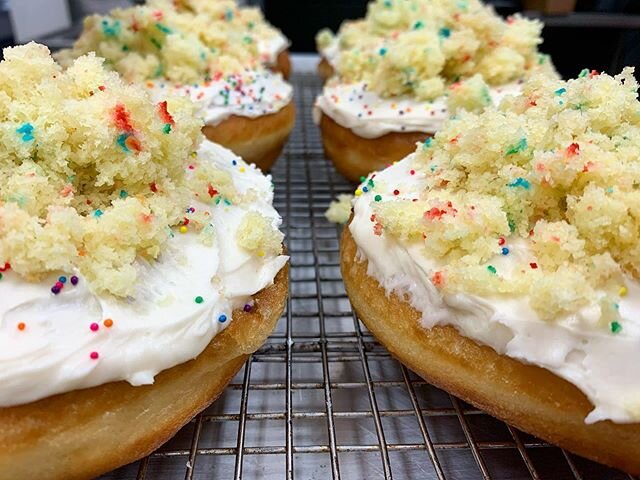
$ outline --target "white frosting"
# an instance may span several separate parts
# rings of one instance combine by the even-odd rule
[[[434,133],[440,130],[449,116],[446,97],[441,97],[432,102],[418,101],[414,97],[406,96],[383,98],[374,92],[367,89],[367,84],[362,82],[347,84],[340,84],[324,87],[322,94],[317,97],[314,108],[314,120],[319,123],[322,112],[342,126],[350,129],[359,136],[365,138],[377,138],[392,132],[417,132]],[[493,103],[498,104],[506,95],[519,95],[521,88],[519,83],[513,83],[489,90]]]
[[[619,302],[620,323],[624,326],[618,334],[612,333],[607,326],[598,324],[598,298],[594,298],[594,304],[554,322],[543,321],[529,305],[526,297],[499,295],[488,297],[467,294],[443,295],[430,280],[439,268],[437,259],[425,258],[423,244],[402,242],[383,233],[380,237],[374,234],[371,220],[373,195],[381,194],[384,200],[394,196],[391,192],[396,188],[402,193],[394,198],[412,198],[426,186],[419,174],[409,175],[414,160],[412,156],[377,174],[375,192],[365,192],[354,201],[354,218],[349,228],[358,247],[359,255],[368,260],[368,274],[380,282],[387,292],[407,293],[414,308],[422,313],[422,323],[425,328],[441,325],[452,325],[463,335],[520,361],[545,368],[575,385],[588,397],[595,407],[584,421],[591,423],[607,419],[621,423],[640,422],[640,377],[637,372],[640,361],[640,281],[627,278],[628,295]],[[504,275],[534,260],[525,240],[506,239],[510,252],[507,256],[500,255],[489,261]]]
[[[339,41],[336,37],[331,43],[323,48],[320,48],[319,51],[321,57],[325,59],[329,64],[332,67],[336,70],[338,66],[340,50],[339,45]]]
[[[68,282],[60,294],[55,297],[50,290],[58,276],[53,276],[39,283],[28,283],[10,271],[4,273],[0,285],[0,407],[23,404],[59,393],[124,380],[133,385],[151,384],[159,372],[194,358],[202,352],[214,336],[230,324],[233,309],[244,305],[252,295],[273,283],[274,277],[287,261],[287,256],[269,256],[261,258],[238,247],[234,236],[246,211],[255,210],[272,219],[275,226],[280,226],[281,219],[272,205],[273,196],[270,179],[222,147],[205,141],[198,153],[231,172],[238,192],[254,192],[255,202],[248,206],[220,204],[212,207],[193,201],[193,208],[210,210],[215,239],[212,246],[206,246],[193,233],[181,234],[177,232],[157,262],[150,264],[141,260],[136,263],[139,274],[136,292],[124,301],[91,293],[82,279],[75,288]],[[102,322],[112,318],[114,326],[107,328]],[[97,332],[90,329],[92,322],[99,325]],[[199,295],[205,300],[201,304],[194,301]],[[90,358],[91,352],[98,352],[98,359]],[[226,315],[227,321],[220,322],[220,315]],[[24,322],[24,331],[16,326]],[[68,278],[74,272],[65,272]]]
[[[277,63],[277,58],[279,54],[288,49],[291,44],[287,37],[285,37],[282,33],[278,32],[278,33],[268,38],[258,40],[258,52],[263,62],[269,66],[275,66]]]
[[[199,108],[199,113],[208,125],[216,125],[233,115],[253,118],[275,113],[291,102],[293,91],[291,85],[284,80],[281,75],[267,71],[253,71],[238,75],[228,75],[203,84],[193,85],[179,85],[160,82],[151,82],[147,84],[155,100],[164,100],[168,94],[175,95],[189,96]]]

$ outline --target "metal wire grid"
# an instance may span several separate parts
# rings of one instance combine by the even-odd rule
[[[323,155],[319,134],[309,112],[322,85],[313,74],[298,74],[294,79],[299,120],[284,154],[273,172],[277,207],[283,216],[291,260],[291,286],[286,311],[266,345],[253,355],[219,400],[197,417],[161,449],[141,461],[108,474],[102,480],[147,479],[359,479],[520,479],[635,480],[632,476],[581,459],[512,428],[419,379],[390,356],[356,318],[346,297],[339,270],[339,228],[325,221],[323,214],[332,198],[353,188],[334,171]]]

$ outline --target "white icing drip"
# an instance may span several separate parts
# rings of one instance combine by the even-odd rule
[[[167,95],[180,95],[189,96],[199,108],[199,112],[207,125],[216,125],[233,115],[252,118],[275,113],[291,102],[293,95],[292,86],[284,80],[281,75],[267,71],[244,73],[242,76],[235,75],[213,80],[205,84],[193,85],[173,85],[161,82],[155,83],[149,86],[153,98],[157,101],[164,100]]]
[[[124,301],[92,294],[83,280],[75,287],[68,282],[60,294],[55,297],[50,290],[58,276],[53,276],[39,283],[28,283],[9,270],[0,283],[0,407],[27,403],[59,393],[125,379],[133,385],[151,384],[159,372],[192,359],[201,353],[215,335],[230,323],[233,309],[244,305],[250,296],[270,285],[287,260],[286,256],[269,256],[261,258],[238,247],[234,236],[245,212],[253,209],[272,219],[274,226],[280,226],[281,219],[272,205],[273,197],[270,180],[254,167],[247,165],[229,151],[205,140],[198,154],[231,172],[238,193],[253,192],[256,200],[250,205],[225,205],[209,206],[195,202],[191,206],[210,211],[215,234],[212,247],[204,245],[195,234],[176,234],[157,262],[152,264],[139,260],[136,265],[140,276],[135,293]],[[103,321],[109,318],[114,322],[111,328],[104,327]],[[91,331],[91,323],[99,324],[99,331]],[[90,359],[91,352],[98,352],[99,359]],[[201,304],[195,301],[197,295],[205,299]],[[24,331],[19,330],[17,324],[25,323]],[[226,322],[219,321],[220,315],[226,315]]]
[[[324,58],[334,70],[337,70],[338,65],[339,61],[340,50],[339,45],[339,41],[336,37],[328,46],[319,49],[319,52],[322,58]]]
[[[325,114],[342,126],[350,129],[359,136],[365,138],[377,138],[392,132],[417,132],[434,133],[440,130],[449,116],[446,97],[441,97],[432,102],[419,101],[412,97],[406,96],[383,98],[374,92],[367,89],[366,83],[358,82],[351,84],[340,84],[333,86],[325,86],[323,92],[316,100],[314,108],[314,119],[319,122],[321,114]],[[498,104],[506,95],[518,95],[521,90],[520,84],[514,83],[489,90],[493,103]]]
[[[291,44],[287,37],[285,37],[282,33],[278,32],[278,33],[268,38],[258,40],[258,51],[263,62],[270,66],[275,66],[277,63],[277,58],[279,54],[288,49]]]
[[[426,258],[420,242],[406,243],[384,234],[375,236],[371,220],[373,195],[380,194],[384,196],[397,188],[402,193],[396,198],[412,198],[410,194],[425,189],[425,181],[418,175],[409,175],[415,157],[411,156],[377,174],[375,191],[365,193],[354,201],[354,218],[349,228],[358,247],[359,255],[368,260],[368,274],[380,282],[387,292],[409,293],[411,305],[422,313],[423,327],[428,328],[438,325],[452,325],[465,336],[518,360],[545,368],[575,385],[588,397],[595,407],[585,420],[588,424],[607,419],[621,423],[640,422],[640,378],[636,372],[640,361],[640,281],[627,278],[628,295],[620,301],[619,310],[622,332],[612,334],[607,327],[597,323],[599,316],[598,297],[593,304],[554,322],[543,321],[529,305],[526,297],[499,295],[488,297],[467,294],[443,295],[431,282],[434,272],[442,268],[435,259]],[[515,268],[529,262],[532,255],[525,239],[506,239],[511,253],[506,256],[500,255],[490,261],[502,274],[507,275]]]

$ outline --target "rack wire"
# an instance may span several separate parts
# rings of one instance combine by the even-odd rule
[[[268,342],[253,355],[220,398],[179,432],[171,441],[147,458],[106,475],[101,480],[246,479],[409,479],[432,480],[471,479],[638,480],[631,476],[585,460],[516,430],[421,380],[390,356],[356,317],[345,294],[339,270],[339,227],[328,222],[323,215],[331,200],[341,193],[351,192],[354,188],[336,173],[323,154],[319,133],[311,118],[311,106],[322,85],[313,74],[298,74],[293,78],[299,119],[286,150],[273,171],[276,195],[275,204],[283,216],[291,260],[291,286],[286,311]]]

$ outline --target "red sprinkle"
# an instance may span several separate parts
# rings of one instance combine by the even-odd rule
[[[442,272],[438,271],[433,274],[432,279],[432,283],[436,286],[442,286],[444,282],[444,278]]]
[[[214,197],[215,195],[219,193],[216,189],[212,187],[213,186],[209,184],[208,187],[208,193],[210,197]]]
[[[10,263],[6,262],[3,267],[0,267],[0,272],[5,272],[11,268],[11,267]]]
[[[538,267],[537,263],[533,262],[531,264],[530,262],[530,267],[533,269],[537,269]]]
[[[90,353],[90,358],[93,360],[97,360],[99,357],[99,353],[94,351]]]
[[[167,101],[163,101],[163,102],[158,103],[158,109],[161,120],[166,124],[170,124],[171,126],[175,126],[175,122],[173,118],[169,112],[168,113],[167,105]]]
[[[95,332],[99,330],[99,325],[96,323],[92,323],[90,326],[91,331]]]
[[[157,193],[158,189],[157,184],[154,182],[150,184],[150,188],[153,193]]]
[[[502,237],[500,238],[499,238],[498,242],[499,246],[501,246],[505,244],[506,242],[506,240]]]
[[[578,143],[572,143],[566,150],[566,156],[570,158],[580,153],[580,148]]]
[[[442,210],[436,207],[434,207],[428,211],[424,214],[425,218],[432,219],[440,219],[447,212],[444,210]]]
[[[115,106],[114,113],[114,122],[118,130],[128,133],[133,133],[134,129],[131,123],[130,114],[123,103],[119,103]]]
[[[125,141],[126,146],[131,150],[133,150],[137,152],[139,152],[143,149],[139,140],[132,136],[129,136]]]
[[[415,175],[415,170],[411,169],[413,170],[410,170],[410,175]]]
[[[393,194],[397,196],[400,193],[399,190],[395,189],[393,192]]]

